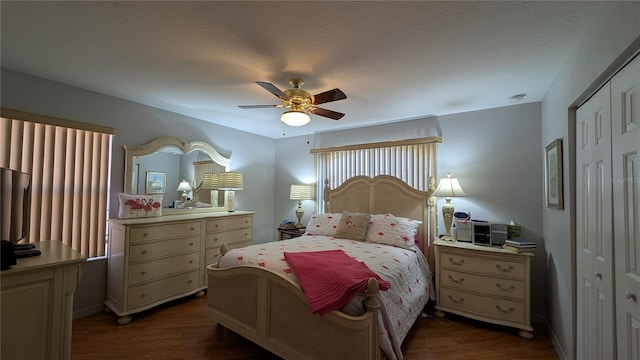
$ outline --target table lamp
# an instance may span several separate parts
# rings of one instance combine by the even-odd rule
[[[218,190],[227,190],[227,207],[229,212],[235,211],[235,190],[243,190],[243,174],[236,172],[223,172],[219,174],[219,185]]]
[[[179,185],[176,191],[182,191],[181,198],[181,203],[184,204],[187,200],[188,194],[186,193],[192,190],[192,189],[190,185],[186,180],[182,180]]]
[[[303,200],[308,200],[313,198],[313,185],[293,185],[292,183],[290,190],[290,200],[298,200],[298,205],[295,213],[298,220],[296,224],[296,228],[302,228],[306,227],[300,222],[304,213],[302,209],[301,202]]]
[[[442,207],[442,211],[445,230],[445,234],[442,238],[443,240],[452,241],[453,239],[451,235],[450,230],[452,223],[454,211],[454,207],[451,203],[451,197],[461,197],[466,196],[466,194],[461,187],[457,179],[451,177],[452,173],[447,173],[447,177],[440,179],[438,186],[432,194],[434,196],[441,197],[445,197],[445,202]]]
[[[207,173],[203,175],[202,188],[206,190],[210,190],[211,195],[210,199],[212,206],[217,207],[219,206],[218,195],[218,190],[220,186],[220,178],[219,173]]]

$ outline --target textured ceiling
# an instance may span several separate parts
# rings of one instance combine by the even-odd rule
[[[305,82],[303,88],[313,94],[338,87],[346,93],[347,99],[321,105],[325,108],[345,113],[345,117],[337,121],[313,115],[309,127],[286,127],[287,136],[417,118],[512,105],[509,96],[527,94],[520,103],[540,101],[575,43],[604,3],[575,1],[560,2],[508,1],[489,2],[453,1],[321,2],[317,1],[277,2],[259,1],[145,2],[22,2],[1,1],[1,66],[8,68],[273,138],[282,138],[283,127],[279,120],[282,109],[239,109],[237,105],[278,104],[277,98],[256,84],[256,80],[271,82],[283,90],[288,89],[290,77],[302,77]]]

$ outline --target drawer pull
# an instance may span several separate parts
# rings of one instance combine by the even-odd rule
[[[449,258],[449,260],[452,264],[457,265],[459,266],[464,264],[464,259],[461,259],[460,262],[453,261],[455,260],[451,258]]]
[[[188,284],[190,284],[194,281],[190,280],[189,279]]]
[[[143,233],[143,237],[147,237],[148,234],[147,233]]]
[[[147,295],[145,294],[141,294],[140,297],[141,299],[145,297]]]
[[[503,287],[501,284],[497,283],[496,282],[496,287],[500,290],[507,292],[508,291],[513,291],[515,287],[514,285],[510,285],[509,287]]]
[[[193,227],[191,227],[191,231],[194,231],[196,229]]]
[[[508,309],[503,309],[499,306],[501,305],[496,305],[496,309],[501,312],[507,314],[512,312],[515,311],[515,308],[512,307]]]
[[[146,271],[141,271],[140,273],[141,275],[145,275],[146,273]]]
[[[514,270],[514,266],[512,265],[511,265],[507,268],[503,268],[500,264],[496,264],[496,268],[500,271],[505,272],[510,272]]]
[[[457,304],[462,304],[464,302],[464,298],[460,298],[459,300],[454,299],[451,295],[448,295],[448,298],[453,302]]]
[[[215,224],[216,229],[218,226],[219,228],[219,224]]]
[[[195,244],[192,242],[191,241],[189,245],[192,246]]]
[[[455,283],[460,284],[464,282],[464,278],[459,278],[458,280],[453,278],[452,275],[448,275],[448,277],[451,281]]]
[[[595,272],[594,275],[595,278],[602,279],[602,274],[599,272]]]
[[[147,250],[143,250],[142,252],[141,250],[141,254],[145,255],[146,253],[147,255]]]
[[[191,260],[190,259],[189,264],[193,264],[193,260]]]
[[[631,293],[628,291],[626,291],[625,294],[625,298],[629,300],[631,300],[635,302],[636,300],[636,295],[632,293]]]

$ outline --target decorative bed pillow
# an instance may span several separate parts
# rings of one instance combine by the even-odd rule
[[[313,214],[306,228],[306,235],[314,235],[335,236],[336,231],[340,220],[341,214],[337,213],[328,213],[324,214]]]
[[[368,242],[390,245],[415,251],[416,249],[415,243],[418,229],[421,222],[417,220],[399,217],[389,214],[378,214],[372,215],[366,238]]]
[[[119,204],[118,209],[118,218],[124,219],[131,218],[153,217],[162,215],[162,205],[163,195],[145,195],[118,193],[118,200]]]
[[[369,214],[361,213],[355,213],[344,211],[341,216],[336,232],[335,237],[360,241],[364,241],[371,218]]]

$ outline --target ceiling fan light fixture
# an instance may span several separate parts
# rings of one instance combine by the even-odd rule
[[[305,125],[311,121],[309,115],[303,112],[295,111],[291,111],[287,111],[282,114],[281,119],[282,122],[290,126],[300,126]]]

